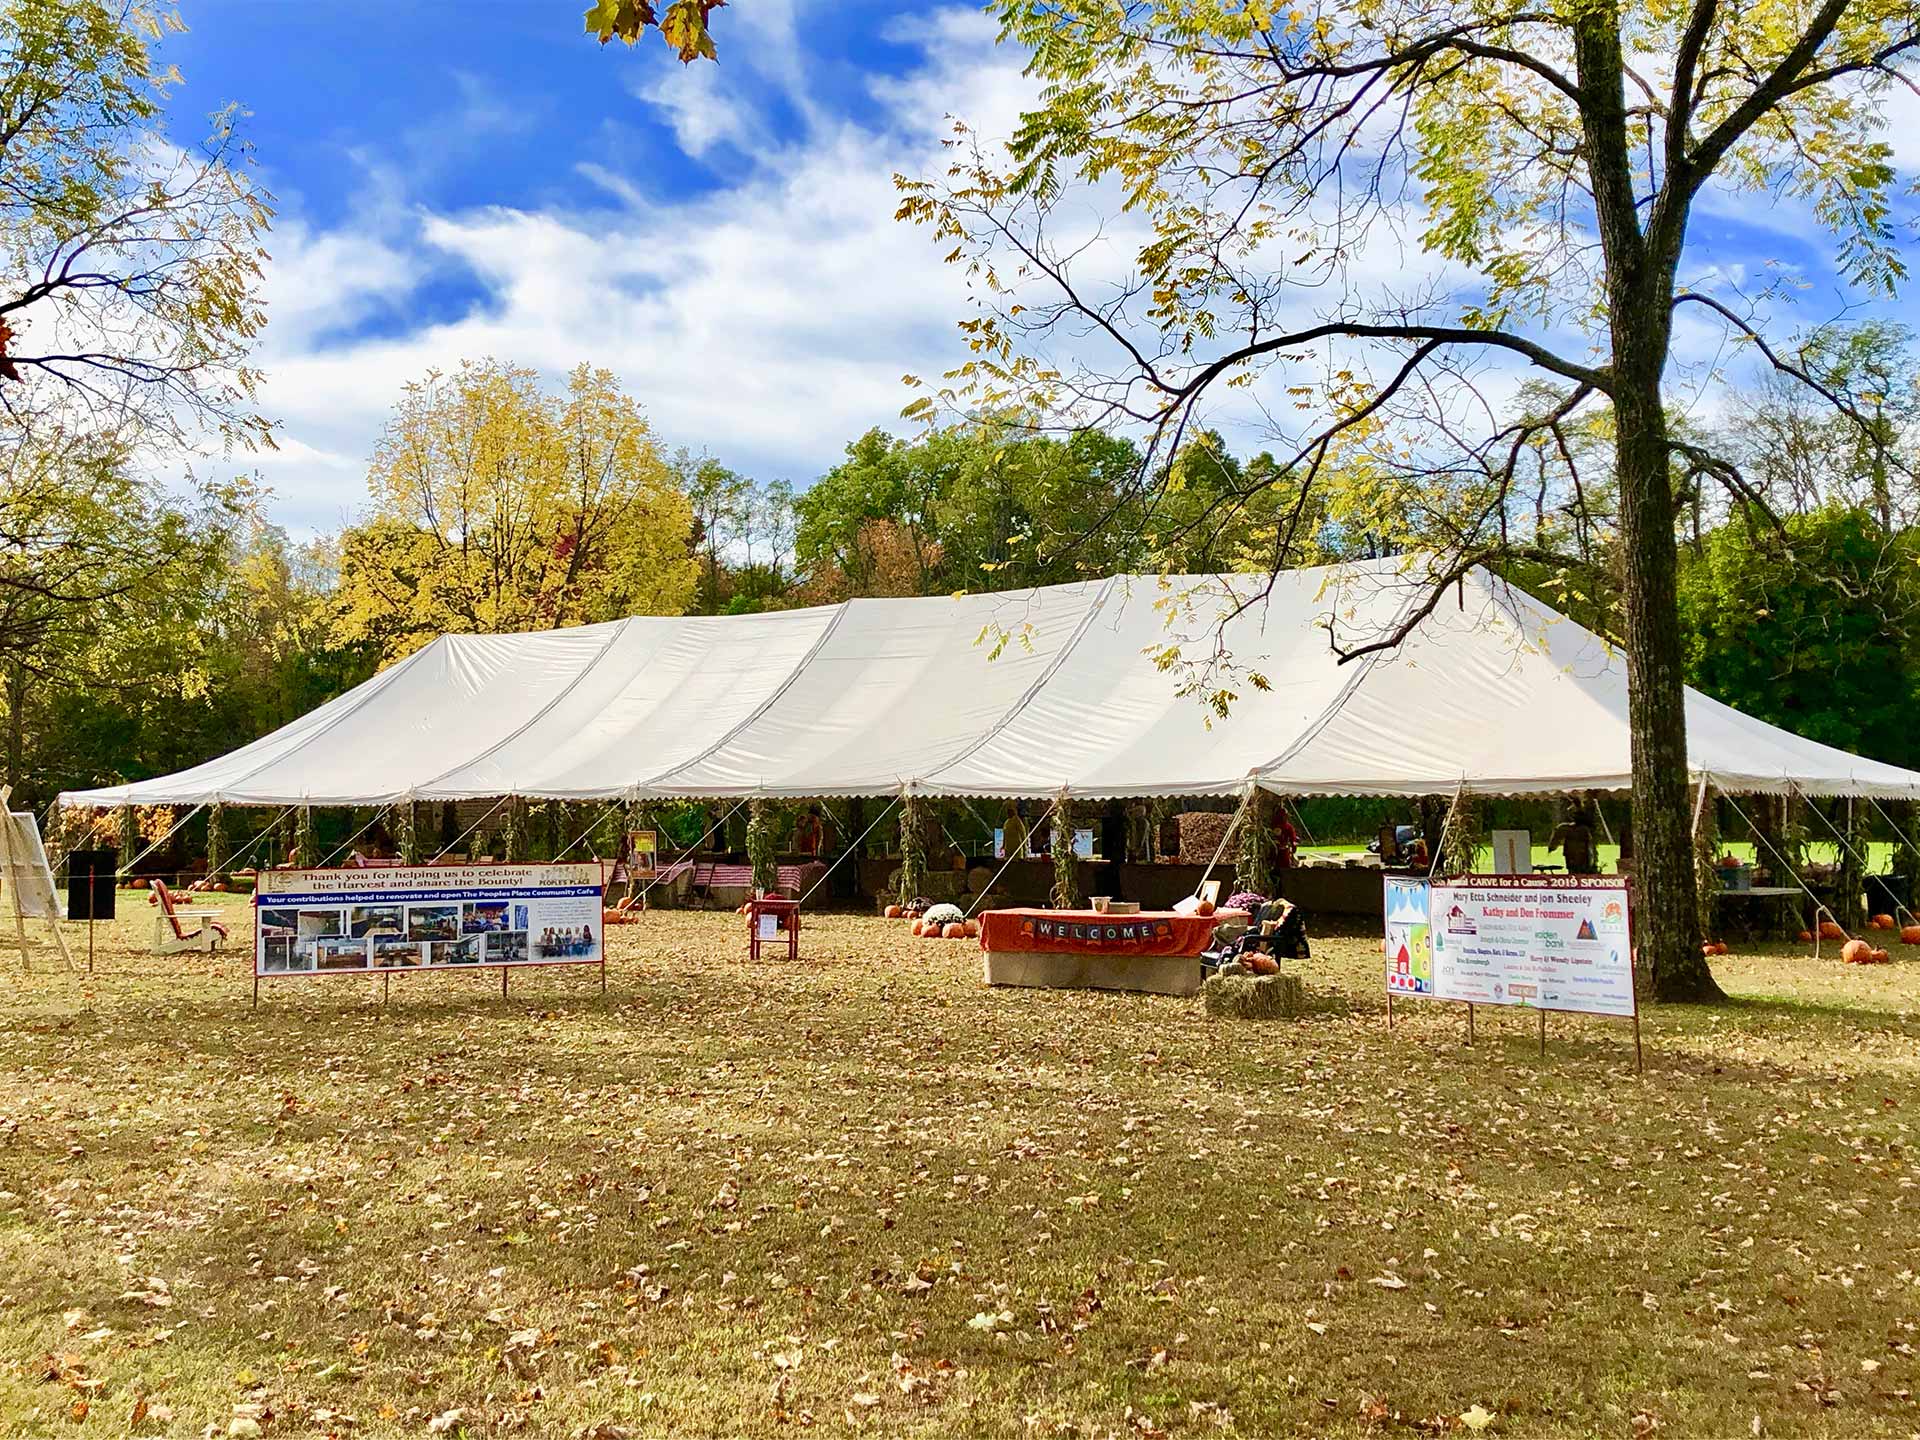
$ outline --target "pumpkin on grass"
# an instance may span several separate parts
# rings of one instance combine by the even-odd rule
[[[903,911],[903,907],[898,903],[886,905],[884,912],[885,918],[894,919],[901,918]]]
[[[951,939],[965,938],[966,932],[966,925],[964,921],[949,922],[942,927],[942,934],[944,938]]]
[[[1871,916],[1869,921],[1871,928],[1883,930],[1890,930],[1896,927],[1892,916],[1885,913],[1876,913]]]
[[[1797,933],[1797,942],[1804,943],[1811,943],[1813,936],[1810,931],[1803,929]]]
[[[980,933],[980,921],[970,918],[964,921],[965,938],[977,938]]]
[[[1920,924],[1909,924],[1900,929],[1899,936],[1901,943],[1909,945],[1920,945]]]
[[[1863,940],[1854,939],[1846,942],[1841,951],[1841,958],[1843,962],[1851,964],[1872,963],[1872,947]]]
[[[1821,939],[1826,940],[1844,940],[1848,938],[1843,928],[1837,923],[1831,920],[1821,920],[1818,926],[1818,932]]]
[[[1887,963],[1890,959],[1889,952],[1883,948],[1874,948],[1870,954],[1870,962],[1875,963]]]

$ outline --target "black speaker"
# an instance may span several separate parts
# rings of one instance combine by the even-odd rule
[[[110,921],[115,919],[117,850],[113,849],[73,850],[68,857],[69,878],[68,915],[69,920],[97,920]]]

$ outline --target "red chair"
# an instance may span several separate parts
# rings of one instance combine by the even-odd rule
[[[215,918],[220,912],[213,910],[187,909],[178,906],[174,895],[164,883],[156,879],[149,894],[149,903],[158,905],[153,940],[153,953],[162,955],[191,951],[211,952],[228,939],[228,929]],[[184,920],[199,920],[199,925],[190,932],[183,924]]]

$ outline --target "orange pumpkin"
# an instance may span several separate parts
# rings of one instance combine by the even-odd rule
[[[936,922],[927,922],[922,925],[921,934],[922,938],[931,939],[942,938],[943,930],[941,925]]]
[[[1214,901],[1202,900],[1198,904],[1194,913],[1199,916],[1206,917],[1211,916],[1215,913],[1216,907]]]
[[[969,919],[964,922],[965,937],[970,938],[977,938],[980,933],[980,922],[975,919]]]
[[[897,903],[886,905],[884,912],[885,918],[897,919],[902,917],[903,911],[903,907]]]
[[[1901,943],[1911,945],[1920,944],[1920,924],[1909,924],[1901,928],[1899,935]]]
[[[910,925],[910,932],[913,936],[918,937],[922,934],[923,927],[921,921],[914,919]]]
[[[1796,938],[1801,943],[1810,943],[1814,937],[1810,931],[1804,929],[1799,931]]]
[[[1883,913],[1876,913],[1870,917],[1870,924],[1873,929],[1890,930],[1895,928],[1895,922],[1891,915]]]
[[[1847,940],[1846,932],[1835,922],[1831,920],[1822,920],[1817,927],[1820,938],[1827,940]]]
[[[1889,952],[1882,948],[1875,948],[1870,953],[1870,959],[1872,963],[1887,963],[1890,959]]]
[[[149,879],[142,877],[132,880],[132,888],[139,890],[146,890],[149,886]]]
[[[1277,974],[1280,968],[1277,959],[1266,954],[1256,953],[1248,956],[1244,962],[1247,968],[1260,975],[1268,975]]]
[[[960,939],[966,937],[966,927],[964,922],[948,922],[942,929],[943,937],[949,939]]]
[[[1855,939],[1846,942],[1841,951],[1842,962],[1853,964],[1870,963],[1872,956],[1872,948],[1866,941]]]

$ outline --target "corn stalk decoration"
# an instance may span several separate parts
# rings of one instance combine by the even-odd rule
[[[225,806],[217,801],[208,812],[206,849],[207,857],[206,875],[209,880],[220,878],[227,858],[225,843]]]
[[[1238,834],[1238,848],[1235,860],[1237,890],[1271,898],[1274,894],[1274,848],[1272,842],[1272,822],[1278,799],[1269,792],[1256,788],[1250,800]]]
[[[899,874],[898,902],[905,905],[922,896],[926,885],[927,865],[923,801],[914,793],[908,790],[902,797],[900,821],[901,863]]]
[[[410,865],[419,863],[418,821],[417,806],[413,800],[407,800],[397,805],[394,810],[396,831],[395,840],[400,859]]]
[[[776,852],[778,809],[774,802],[762,799],[750,801],[746,837],[746,851],[752,870],[752,883],[756,890],[771,894],[778,889],[778,869]]]
[[[1834,828],[1845,837],[1845,843],[1839,846],[1836,907],[1840,924],[1851,932],[1861,928],[1866,918],[1867,909],[1863,895],[1865,878],[1864,852],[1865,838],[1857,824],[1854,803],[1849,797],[1834,823]]]
[[[520,861],[523,841],[524,817],[520,800],[516,797],[509,797],[502,808],[503,817],[500,832],[500,848],[503,861],[511,863]]]
[[[1055,815],[1050,838],[1050,851],[1054,873],[1051,901],[1056,909],[1073,909],[1080,903],[1078,875],[1078,860],[1073,847],[1074,836],[1075,806],[1063,795],[1055,807]]]
[[[317,850],[313,825],[312,806],[302,805],[296,811],[294,824],[292,848],[292,863],[297,867],[309,867],[315,862]]]
[[[1458,795],[1444,824],[1436,872],[1441,875],[1466,875],[1474,872],[1481,841],[1481,819],[1475,797],[1463,790]]]
[[[1693,838],[1697,904],[1697,924],[1700,938],[1712,937],[1715,929],[1716,903],[1722,887],[1717,861],[1719,845],[1718,827],[1713,805],[1710,799],[1704,806]]]

